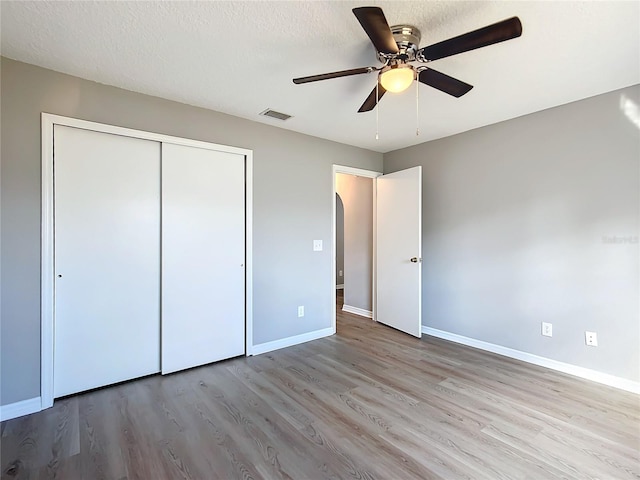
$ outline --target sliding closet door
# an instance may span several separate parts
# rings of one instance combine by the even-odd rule
[[[162,374],[245,354],[245,170],[244,156],[216,151],[164,143],[162,147]]]
[[[55,249],[55,309],[54,396],[58,397],[158,372],[160,368],[160,270],[160,143],[56,125],[54,129]]]

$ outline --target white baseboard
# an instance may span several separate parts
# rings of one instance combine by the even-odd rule
[[[467,337],[436,329],[422,325],[422,333],[447,340],[476,348],[544,367],[572,375],[606,385],[633,393],[640,394],[640,382],[634,381],[582,367],[539,356],[525,352]]]
[[[343,311],[354,314],[362,316],[369,318],[373,318],[373,315],[371,311],[370,311],[344,304],[342,308]]]
[[[344,284],[337,284],[336,287],[337,290],[341,290],[344,289]]]
[[[329,336],[335,334],[335,329],[331,327],[314,331],[299,335],[260,344],[253,346],[251,354],[253,355],[257,355],[284,348],[296,345]]]
[[[0,406],[0,421],[4,421],[41,411],[42,407],[41,396],[5,405]]]

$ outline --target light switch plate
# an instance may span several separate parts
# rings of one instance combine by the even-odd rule
[[[322,251],[323,249],[323,241],[321,240],[314,240],[313,243],[313,251]]]

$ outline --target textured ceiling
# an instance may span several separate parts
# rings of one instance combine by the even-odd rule
[[[1,1],[1,51],[4,56],[106,84],[195,105],[335,141],[384,152],[432,140],[627,86],[640,83],[640,2],[532,2],[436,1],[368,2],[117,2]],[[381,102],[379,112],[379,140],[375,139],[377,113],[355,113],[375,84],[375,73],[295,86],[291,80],[296,77],[377,64],[373,48],[350,8],[372,4],[382,7],[390,24],[411,23],[422,31],[421,47],[517,15],[523,23],[523,37],[431,63],[432,67],[475,86],[471,92],[459,100],[421,84],[419,119],[420,136],[416,136],[415,88],[401,94],[387,94]],[[285,122],[257,116],[268,107],[294,116]]]

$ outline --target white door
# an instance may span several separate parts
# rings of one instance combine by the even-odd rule
[[[58,397],[158,372],[160,368],[160,341],[159,318],[160,296],[160,144],[156,142],[56,125],[54,129],[55,267],[54,396]]]
[[[376,320],[380,322],[417,337],[421,337],[421,192],[422,175],[420,166],[377,177],[376,182],[377,194],[376,233],[376,285]]]
[[[162,147],[162,374],[245,354],[245,160],[243,155],[164,143]]]

